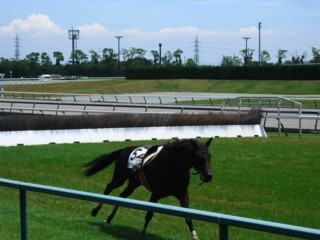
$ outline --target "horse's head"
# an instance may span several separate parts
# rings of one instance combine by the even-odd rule
[[[208,148],[209,148],[210,144],[211,144],[212,138],[210,138],[206,143],[202,143],[194,140],[193,142],[195,149],[194,153],[195,155],[192,164],[192,166],[200,175],[202,182],[210,182],[213,176],[213,172],[211,167],[210,164],[211,155]]]

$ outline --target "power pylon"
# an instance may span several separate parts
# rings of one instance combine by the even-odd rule
[[[199,43],[197,35],[196,35],[194,47],[194,61],[198,66],[199,64]]]
[[[20,52],[20,40],[18,34],[16,34],[15,41],[15,60],[19,61],[17,60],[19,60]]]

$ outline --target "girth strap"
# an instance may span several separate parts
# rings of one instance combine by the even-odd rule
[[[138,170],[138,176],[140,181],[143,186],[151,192],[152,192],[151,188],[145,174],[144,168],[142,168]]]

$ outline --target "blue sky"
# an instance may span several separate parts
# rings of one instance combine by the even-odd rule
[[[162,52],[174,51],[179,48],[183,50],[183,59],[193,58],[195,36],[199,38],[200,64],[218,65],[221,61],[223,55],[230,56],[240,56],[239,51],[245,48],[243,37],[250,37],[248,47],[254,49],[254,59],[258,59],[258,23],[262,21],[261,36],[261,44],[262,50],[267,50],[271,56],[271,62],[276,62],[276,51],[281,48],[289,51],[288,58],[295,54],[302,55],[305,51],[307,55],[307,60],[312,58],[311,47],[320,48],[320,1],[316,0],[186,0],[165,0],[161,1],[143,0],[93,0],[89,1],[81,0],[10,0],[1,2],[0,27],[0,57],[9,58],[14,58],[15,45],[14,38],[18,33],[20,46],[20,58],[31,52],[47,52],[51,57],[54,50],[64,52],[66,60],[70,55],[72,42],[68,39],[67,30],[73,28],[80,30],[80,38],[77,44],[78,48],[87,53],[91,49],[101,53],[103,48],[112,48],[117,52],[117,41],[114,36],[121,35],[121,48],[139,47],[149,51],[158,49],[158,43],[162,43]],[[148,52],[145,57],[152,58]]]

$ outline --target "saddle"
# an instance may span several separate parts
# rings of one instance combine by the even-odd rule
[[[163,146],[142,146],[133,150],[129,156],[128,161],[127,167],[132,170],[135,171],[144,167],[145,166],[150,164],[156,157],[160,152],[162,150]]]
[[[163,146],[143,146],[137,148],[133,150],[129,156],[128,161],[127,168],[134,170],[132,171],[137,171],[137,176],[140,181],[145,188],[152,192],[151,188],[147,179],[145,175],[145,172],[143,167],[148,165],[154,160],[161,150],[162,150]]]

